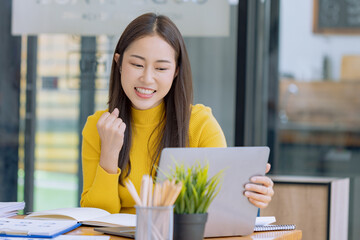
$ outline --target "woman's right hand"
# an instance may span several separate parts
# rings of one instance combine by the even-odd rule
[[[121,118],[118,118],[119,114],[119,111],[116,107],[111,114],[109,112],[105,112],[99,119],[96,126],[100,137],[101,143],[100,166],[106,171],[113,174],[117,173],[118,163],[118,157],[123,144],[124,137],[124,133],[126,128],[126,124],[122,120]]]

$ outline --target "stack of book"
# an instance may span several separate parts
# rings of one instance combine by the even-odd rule
[[[25,202],[0,202],[0,217],[6,218],[11,217],[17,215],[17,214],[19,210],[23,210],[25,206]]]

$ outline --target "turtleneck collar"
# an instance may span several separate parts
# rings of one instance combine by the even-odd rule
[[[160,120],[165,109],[165,105],[162,101],[159,105],[153,108],[145,110],[139,110],[132,107],[131,112],[132,110],[132,115],[133,123],[137,125],[154,125],[158,124]]]

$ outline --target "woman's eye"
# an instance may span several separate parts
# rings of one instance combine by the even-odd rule
[[[156,68],[157,70],[164,71],[168,69],[169,68],[164,68],[158,67],[160,68]]]
[[[143,65],[134,63],[131,64],[136,67],[141,68],[143,67]]]

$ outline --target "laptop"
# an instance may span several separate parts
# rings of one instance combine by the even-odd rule
[[[174,158],[178,163],[184,163],[185,167],[190,166],[197,162],[204,164],[209,163],[209,177],[215,175],[219,170],[224,169],[224,176],[221,188],[219,193],[211,204],[208,210],[208,219],[206,224],[204,237],[218,237],[229,236],[248,235],[252,233],[254,229],[258,208],[249,202],[246,196],[244,196],[244,185],[249,182],[251,177],[257,175],[264,175],[270,151],[268,147],[230,147],[226,148],[165,148],[161,154],[159,167],[165,172],[169,172],[171,168],[175,168]],[[161,177],[161,170],[158,177]]]
[[[219,193],[215,198],[208,210],[208,219],[206,224],[204,236],[210,237],[240,236],[253,234],[258,208],[249,202],[246,196],[244,196],[244,186],[252,176],[265,174],[266,166],[270,151],[268,147],[230,147],[226,148],[164,148],[161,154],[159,166],[161,170],[158,174],[159,179],[165,178],[161,172],[169,172],[171,168],[175,168],[174,158],[177,163],[183,163],[187,168],[198,162],[202,165],[209,163],[209,177],[211,177],[224,168],[224,175],[222,185]],[[130,229],[116,228],[101,229],[101,231],[110,234],[130,237]]]

